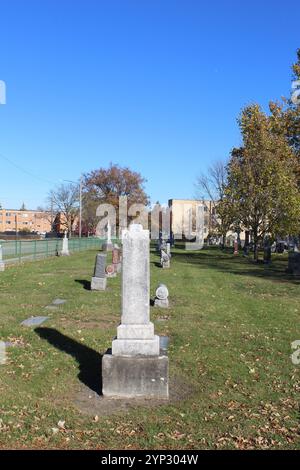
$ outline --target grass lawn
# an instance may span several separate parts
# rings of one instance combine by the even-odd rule
[[[291,343],[300,338],[300,284],[285,274],[287,259],[282,255],[276,256],[271,267],[266,267],[215,249],[192,252],[175,249],[169,271],[157,267],[158,257],[153,251],[151,263],[151,293],[153,298],[157,284],[164,281],[170,292],[170,310],[151,308],[151,316],[158,334],[170,336],[169,352],[171,383],[177,395],[168,402],[152,404],[148,403],[101,411],[101,399],[97,398],[101,379],[101,356],[110,345],[120,318],[120,277],[108,280],[108,289],[104,292],[89,292],[87,285],[91,278],[96,251],[87,251],[68,257],[52,258],[9,268],[0,275],[0,340],[18,344],[9,348],[7,364],[0,366],[0,448],[165,449],[273,448],[292,449],[300,448],[299,429],[299,384],[300,366],[293,365],[291,358]],[[20,322],[33,315],[49,315],[50,319],[37,329],[20,326]],[[55,310],[44,309],[56,298],[67,299],[66,303]]]

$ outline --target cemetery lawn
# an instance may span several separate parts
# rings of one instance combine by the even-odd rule
[[[121,407],[115,402],[106,404],[95,395],[99,389],[101,356],[110,345],[120,318],[120,277],[108,280],[108,289],[104,292],[89,292],[88,285],[92,274],[96,250],[10,267],[0,274],[0,340],[15,344],[7,350],[7,363],[0,366],[0,448],[83,449],[300,449],[299,418],[300,365],[293,365],[291,358],[291,342],[300,339],[300,282],[286,275],[287,255],[276,255],[270,267],[222,252],[217,248],[191,253],[177,247],[174,251],[170,270],[162,270],[156,264],[160,260],[153,250],[151,260],[151,289],[152,299],[159,281],[165,283],[170,290],[170,310],[151,308],[151,318],[158,334],[170,336],[169,351],[172,399],[168,402],[154,403],[149,402]],[[32,316],[48,315],[49,319],[38,328],[21,326],[20,322]],[[44,309],[56,298],[66,299],[66,303],[54,309]]]

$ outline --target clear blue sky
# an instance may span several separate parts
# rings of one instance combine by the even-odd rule
[[[44,204],[48,190],[61,179],[77,179],[80,174],[113,162],[129,166],[143,174],[148,180],[146,188],[153,201],[167,202],[169,198],[189,198],[193,196],[195,176],[215,159],[226,157],[233,146],[241,143],[236,119],[241,107],[256,100],[265,108],[269,100],[290,94],[291,66],[300,43],[300,1],[261,1],[139,0],[0,0],[0,79],[7,83],[7,105],[0,105],[0,153],[42,179],[27,175],[0,157],[0,200],[3,206],[19,208],[23,200],[29,209]]]

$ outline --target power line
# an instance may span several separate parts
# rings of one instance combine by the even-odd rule
[[[51,184],[57,184],[57,181],[56,183],[45,178],[37,175],[17,164],[7,157],[1,153],[0,152],[0,157],[8,162],[16,168],[26,174],[32,177]]]

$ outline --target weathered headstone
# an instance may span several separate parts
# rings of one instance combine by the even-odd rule
[[[162,249],[167,252],[167,241],[163,239],[161,243],[161,249]]]
[[[243,249],[243,256],[245,257],[249,256],[249,244],[246,244],[245,242]]]
[[[172,248],[173,247],[175,246],[175,239],[174,234],[175,233],[171,232],[169,240]]]
[[[235,256],[239,254],[239,247],[238,238],[238,234],[235,234],[234,239],[234,254]]]
[[[92,277],[91,286],[91,290],[96,290],[100,291],[106,289],[107,282],[105,268],[106,270],[106,263],[107,255],[102,253],[98,254],[97,254],[95,263],[94,276]]]
[[[166,245],[166,251],[169,257],[171,258],[171,244],[168,242]]]
[[[55,298],[51,304],[46,306],[45,309],[50,310],[57,310],[59,306],[65,304],[67,300],[58,298],[56,300]]]
[[[271,262],[271,245],[269,237],[265,237],[264,244],[264,263],[266,264],[270,264]]]
[[[113,278],[111,277],[116,277],[116,275],[115,268],[113,264],[110,264],[106,266],[106,271],[105,269],[106,275],[106,277]]]
[[[106,241],[102,246],[102,250],[105,251],[112,251],[113,247],[112,241],[111,238],[111,226],[109,221],[108,220],[107,229],[107,236]]]
[[[49,319],[49,317],[45,316],[38,316],[34,317],[31,317],[21,322],[21,325],[24,326],[29,327],[34,326],[32,327],[38,326],[45,322],[45,321]]]
[[[120,273],[121,271],[121,258],[120,249],[119,247],[115,245],[113,249],[112,256],[112,261],[114,268],[114,272],[116,273]]]
[[[149,230],[143,230],[142,225],[132,224],[128,230],[124,230],[123,235],[122,297],[122,310],[121,323],[117,329],[117,338],[112,343],[112,352],[103,356],[102,364],[103,396],[128,397],[145,397],[168,398],[168,357],[160,354],[160,348],[159,337],[154,334],[154,326],[150,319],[150,245]]]
[[[6,363],[7,359],[6,350],[6,346],[5,342],[1,341],[0,342],[0,365],[4,365]]]
[[[67,235],[67,231],[66,230],[64,236],[63,241],[63,243],[62,247],[61,256],[68,256],[70,255],[69,250],[68,239]]]
[[[170,267],[170,254],[169,256],[166,250],[161,249],[161,267],[164,269],[169,269]]]
[[[169,306],[169,299],[168,301],[169,293],[168,289],[164,284],[160,284],[156,290],[156,296],[154,302],[154,306],[157,307],[164,308],[168,308]]]
[[[170,341],[168,336],[160,336],[160,349],[164,351],[167,351],[169,343],[169,341]]]
[[[290,251],[288,257],[288,267],[287,272],[295,276],[300,276],[300,252]]]
[[[64,299],[56,298],[58,299],[54,299],[52,303],[52,305],[57,306],[65,304],[67,301]]]
[[[3,272],[5,269],[5,265],[3,261],[3,252],[2,245],[0,245],[0,272]]]

